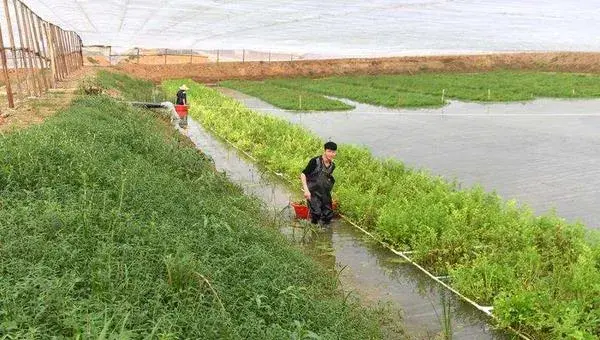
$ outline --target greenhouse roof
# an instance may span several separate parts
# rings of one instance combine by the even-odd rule
[[[346,55],[434,54],[456,52],[533,50],[563,50],[600,51],[600,43],[596,34],[600,29],[600,6],[590,0],[573,2],[560,0],[508,0],[502,1],[452,0],[348,0],[326,1],[318,0],[95,0],[24,0],[28,5],[43,18],[80,33],[86,45],[102,44],[128,48],[136,46],[141,47],[220,49],[247,49]]]

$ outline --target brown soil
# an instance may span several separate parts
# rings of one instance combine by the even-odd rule
[[[153,65],[176,64],[200,64],[208,62],[208,57],[203,56],[175,55],[166,55],[166,59],[164,55],[148,55],[146,56],[140,56],[138,59],[137,56],[123,59],[119,63],[120,65],[125,64],[140,64]]]
[[[96,72],[97,68],[84,67],[70,75],[67,79],[58,83],[56,89],[52,89],[40,97],[36,97],[28,98],[18,101],[14,109],[7,108],[6,99],[0,99],[3,107],[0,110],[0,133],[4,133],[16,129],[20,129],[34,124],[38,124],[42,122],[47,118],[69,105],[72,100],[76,95],[76,92],[79,81],[85,76]]]
[[[158,82],[166,79],[189,78],[199,82],[210,83],[230,79],[245,79],[256,80],[280,77],[322,77],[336,75],[371,74],[412,74],[420,72],[476,72],[502,69],[596,73],[600,73],[600,53],[566,52],[554,53],[519,53],[449,56],[407,57],[368,59],[345,59],[313,60],[286,62],[241,62],[213,63],[185,65],[154,65],[132,64],[119,65],[118,68],[132,75]]]
[[[30,69],[22,68],[17,70],[13,69],[9,69],[8,72],[9,79],[11,80],[11,86],[16,87],[17,78],[19,78],[19,80],[24,81],[29,74],[33,73],[34,76],[38,76],[41,73],[39,69]],[[1,71],[0,73],[0,84],[5,84],[6,80],[3,73]]]
[[[84,56],[83,61],[84,59],[84,66],[110,66],[110,62],[109,62],[108,58],[107,58],[103,56]]]
[[[208,62],[208,57],[196,55],[192,56],[186,55],[167,55],[166,60],[164,55],[147,55],[138,57],[134,55],[129,57],[125,56],[117,59],[118,65],[133,64],[158,65],[171,64],[175,64],[179,65],[184,64],[202,64]],[[99,66],[104,67],[111,66],[110,62],[106,56],[84,56],[84,66]]]

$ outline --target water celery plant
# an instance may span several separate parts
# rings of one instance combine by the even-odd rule
[[[407,168],[400,161],[376,159],[364,148],[341,144],[337,160],[335,196],[339,199],[341,211],[373,232],[380,238],[400,249],[411,249],[413,258],[436,274],[449,275],[452,286],[483,305],[492,305],[501,325],[517,328],[537,339],[575,338],[590,339],[600,337],[600,305],[597,300],[600,295],[600,249],[597,232],[586,232],[583,225],[567,223],[553,213],[537,217],[525,206],[501,198],[478,187],[464,189],[428,173]],[[255,157],[262,167],[284,174],[289,180],[295,181],[305,162],[322,144],[322,140],[302,127],[275,117],[255,112],[213,90],[187,81],[191,86],[192,117]],[[169,81],[164,84],[166,91],[173,91],[181,81]]]

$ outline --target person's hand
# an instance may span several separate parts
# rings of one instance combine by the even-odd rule
[[[309,202],[311,198],[311,194],[310,191],[306,190],[305,189],[304,194],[305,199],[309,200]]]

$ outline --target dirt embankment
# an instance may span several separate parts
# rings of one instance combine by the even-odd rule
[[[8,69],[8,74],[10,81],[11,79],[11,84],[16,82],[18,78],[22,81],[27,78],[27,76],[31,73],[32,73],[37,76],[37,75],[41,73],[39,69],[28,69],[22,68],[17,70],[13,69]],[[6,80],[5,76],[1,71],[0,73],[0,84],[5,84]]]
[[[43,122],[45,119],[54,115],[63,108],[67,107],[76,96],[75,92],[79,83],[85,76],[94,74],[99,68],[84,67],[74,72],[65,79],[57,83],[57,88],[49,91],[39,97],[27,98],[16,98],[16,108],[8,108],[6,100],[0,100],[0,134]]]
[[[186,78],[191,78],[197,81],[207,83],[230,79],[245,79],[256,80],[280,77],[323,77],[337,75],[370,74],[411,74],[419,72],[476,72],[502,69],[552,71],[592,73],[600,73],[600,53],[567,52],[561,53],[517,53],[455,56],[404,57],[367,59],[339,59],[284,62],[239,62],[175,65],[152,65],[130,64],[117,67],[130,74],[157,82],[167,79]]]

